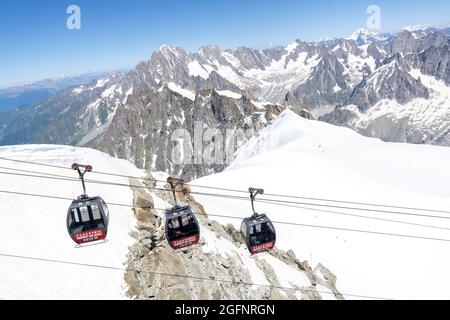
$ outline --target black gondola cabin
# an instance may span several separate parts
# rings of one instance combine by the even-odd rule
[[[100,196],[90,197],[86,194],[86,188],[84,179],[84,175],[88,172],[92,172],[92,165],[72,164],[72,169],[78,172],[83,188],[83,194],[75,200],[73,200],[68,210],[66,222],[68,232],[73,241],[74,241],[79,245],[92,242],[106,239],[109,219],[109,212],[105,202]]]
[[[82,244],[105,239],[107,234],[109,215],[108,209],[103,199],[99,197],[85,197],[81,196],[76,200],[74,200],[69,208],[67,216],[67,229],[72,239],[78,244]]]
[[[197,244],[200,238],[200,228],[197,219],[190,206],[175,207],[166,211],[166,217],[165,228],[167,241],[171,247],[175,250]]]
[[[272,250],[275,245],[276,239],[276,234],[275,229],[272,223],[268,217],[264,214],[260,214],[255,216],[244,219],[241,225],[241,232],[245,240],[247,246],[251,254],[256,254]]]

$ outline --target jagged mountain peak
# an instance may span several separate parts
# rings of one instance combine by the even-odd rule
[[[363,27],[354,32],[350,37],[348,37],[349,40],[353,40],[355,41],[359,39],[360,38],[366,38],[373,37],[378,35],[378,33],[373,31],[369,31],[367,28]]]
[[[408,25],[402,29],[410,32],[423,31],[434,29],[434,28],[429,25],[425,24],[420,24],[418,25]]]
[[[385,40],[386,36],[382,35],[377,32],[368,30],[367,28],[360,28],[347,38],[345,39],[355,41],[355,43],[359,46],[367,44],[372,42]]]
[[[176,47],[169,45],[165,45],[167,44],[163,45],[162,45],[159,50],[154,52],[155,53],[157,54],[160,53],[166,57],[175,56],[178,58],[180,58],[186,55],[187,55],[187,53],[184,49],[180,47]]]
[[[421,83],[420,79],[415,79],[408,73],[412,68],[401,59],[402,55],[399,53],[385,60],[383,65],[375,72],[369,76],[365,77],[357,87],[356,86],[346,104],[357,106],[360,111],[364,112],[381,100],[385,99],[394,100],[400,103],[406,103],[416,98],[423,98],[427,99],[429,96],[429,90]]]
[[[174,46],[173,46],[169,44],[164,44],[160,46],[159,51],[164,52],[174,52],[180,49],[181,49],[181,48]]]
[[[219,53],[219,55],[222,51],[220,47],[216,45],[212,44],[208,44],[210,45],[205,45],[200,47],[197,52],[202,55],[207,55],[211,53],[211,52],[215,53]]]

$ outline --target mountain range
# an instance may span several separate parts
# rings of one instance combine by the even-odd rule
[[[350,128],[364,135],[380,138],[386,141],[450,145],[450,45],[449,29],[421,28],[407,28],[398,33],[378,34],[361,29],[350,37],[316,42],[295,41],[287,46],[261,50],[244,47],[225,51],[214,45],[203,46],[196,53],[189,53],[181,48],[164,45],[127,74],[115,73],[92,81],[84,85],[67,88],[32,106],[10,110],[0,115],[0,144],[50,143],[94,147],[117,157],[131,160],[136,166],[154,171],[167,171],[192,179],[223,170],[227,164],[197,165],[171,163],[170,159],[174,146],[171,135],[175,129],[186,128],[192,135],[196,122],[202,121],[204,130],[213,128],[223,134],[226,130],[249,129],[258,132],[286,108],[303,116]]]
[[[0,88],[0,111],[5,111],[12,108],[35,104],[40,101],[48,98],[57,92],[66,88],[81,85],[98,78],[106,76],[109,73],[103,72],[93,72],[80,75],[67,77],[62,77],[54,79],[45,79],[27,84]]]

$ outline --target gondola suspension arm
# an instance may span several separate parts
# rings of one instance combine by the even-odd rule
[[[92,172],[92,166],[90,165],[81,165],[77,163],[73,163],[72,165],[72,169],[78,172],[80,180],[81,180],[83,189],[83,195],[80,197],[85,198],[87,198],[86,188],[84,178],[85,173],[88,172]]]
[[[181,184],[184,184],[184,180],[180,178],[176,178],[170,177],[167,180],[167,182],[170,184],[173,196],[175,203],[175,207],[178,208],[178,203],[176,195],[176,187]]]
[[[251,202],[253,213],[253,217],[257,216],[258,215],[256,211],[255,212],[254,203],[255,199],[258,194],[264,194],[264,190],[262,189],[254,188],[250,187],[249,190]]]

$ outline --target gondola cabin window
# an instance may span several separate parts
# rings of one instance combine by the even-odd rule
[[[241,231],[245,239],[247,236],[247,229],[246,224],[242,223],[241,226]]]
[[[178,217],[176,217],[172,219],[169,222],[169,228],[174,229],[178,229],[180,226],[178,219]]]
[[[87,207],[81,207],[79,208],[81,216],[81,220],[82,222],[86,222],[90,220],[89,215],[89,213]]]
[[[258,225],[255,225],[251,227],[250,228],[250,235],[252,235],[256,233],[259,234],[257,233],[261,233],[262,227],[262,225],[260,224],[256,224]]]
[[[182,226],[186,226],[189,225],[190,217],[188,216],[183,216],[181,217],[182,221]]]
[[[92,205],[91,208],[94,221],[95,220],[100,220],[101,218],[101,214],[99,209],[97,205]]]
[[[71,216],[73,220],[75,220],[76,223],[79,223],[80,221],[79,215],[78,214],[77,209],[72,209],[71,212]]]

